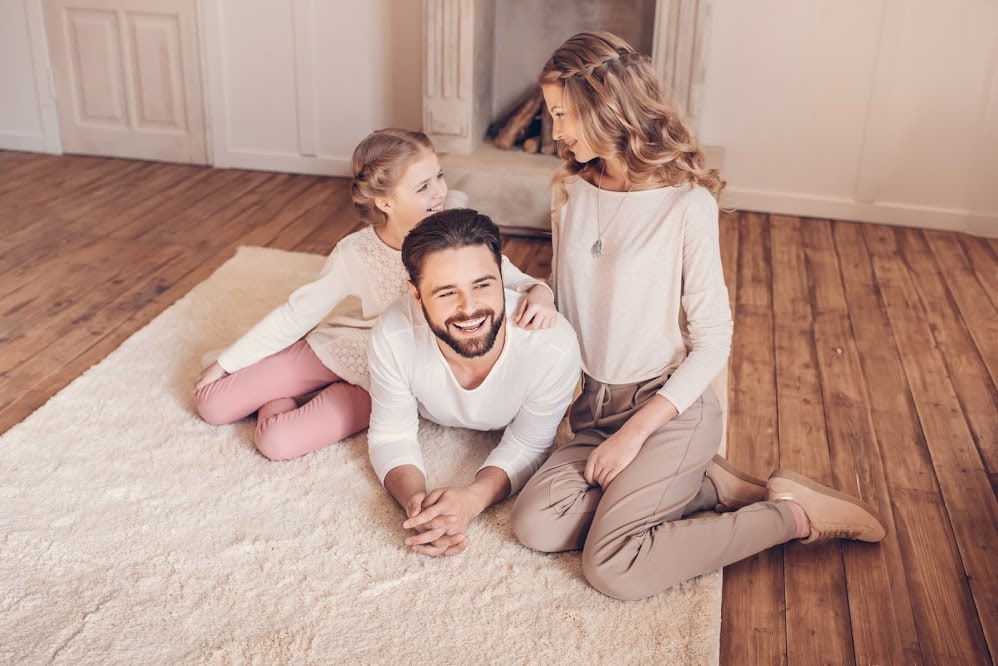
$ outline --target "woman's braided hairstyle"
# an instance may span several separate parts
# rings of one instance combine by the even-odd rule
[[[396,128],[385,128],[373,132],[363,139],[355,148],[352,159],[352,169],[353,179],[351,187],[352,200],[362,221],[376,227],[387,222],[387,215],[375,205],[376,197],[391,197],[395,192],[407,168],[425,156],[435,152],[433,144],[424,133]]]
[[[543,68],[539,80],[542,85],[559,84],[563,86],[562,104],[577,117],[582,137],[598,155],[618,157],[625,163],[628,179],[639,184],[654,179],[674,185],[689,183],[704,186],[717,200],[725,184],[716,170],[706,168],[704,155],[694,134],[663,90],[662,85],[648,58],[636,52],[627,42],[608,32],[581,32],[570,38],[555,51]],[[566,161],[555,175],[556,191],[556,208],[564,203],[564,180],[582,171],[587,165],[578,163],[559,145],[559,155]]]

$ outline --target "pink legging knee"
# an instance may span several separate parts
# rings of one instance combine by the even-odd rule
[[[300,456],[352,435],[368,427],[371,407],[370,396],[363,388],[343,381],[320,361],[306,342],[301,340],[286,349],[204,387],[196,393],[197,411],[204,420],[215,425],[231,423],[259,411],[254,442],[260,453],[273,460],[283,460]],[[313,398],[299,407],[294,398],[319,391]]]

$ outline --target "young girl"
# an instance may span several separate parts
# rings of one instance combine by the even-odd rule
[[[294,458],[347,437],[368,426],[371,405],[368,393],[367,344],[374,321],[387,306],[407,292],[407,279],[399,251],[404,237],[420,220],[450,203],[444,175],[431,142],[423,133],[391,128],[373,132],[358,145],[353,154],[352,198],[362,220],[370,226],[345,237],[334,247],[317,279],[297,289],[287,300],[219,355],[197,380],[195,389],[198,414],[210,424],[227,424],[258,412],[254,441],[260,453],[273,460]],[[505,287],[527,293],[514,321],[527,328],[552,327],[556,317],[551,290],[542,282],[524,275],[503,256],[502,270]]]
[[[557,49],[541,72],[540,82],[564,163],[554,179],[553,276],[558,306],[579,334],[584,371],[583,390],[569,411],[574,440],[554,453],[520,493],[512,513],[512,529],[523,544],[546,553],[581,548],[584,575],[595,588],[620,600],[646,597],[790,539],[815,540],[834,537],[879,541],[886,533],[872,510],[856,500],[787,471],[775,472],[766,483],[739,471],[715,455],[721,441],[721,409],[708,383],[724,368],[730,349],[732,322],[720,259],[717,201],[724,184],[715,170],[707,169],[695,137],[666,100],[649,61],[611,33],[586,32],[574,36]]]

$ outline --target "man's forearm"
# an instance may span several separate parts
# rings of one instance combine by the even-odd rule
[[[425,476],[415,465],[401,465],[390,470],[385,477],[384,484],[386,489],[399,505],[405,510],[408,515],[412,515],[413,510],[418,510],[418,507],[409,506],[411,499],[418,495],[426,495]]]
[[[475,480],[467,488],[480,499],[481,506],[478,513],[508,496],[511,491],[511,484],[508,476],[504,470],[493,466],[488,466],[477,472]]]

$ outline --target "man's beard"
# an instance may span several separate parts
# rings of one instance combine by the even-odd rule
[[[502,327],[505,316],[505,306],[496,318],[494,310],[482,308],[467,316],[447,318],[442,327],[438,327],[430,318],[424,305],[422,307],[424,316],[429,326],[436,336],[458,354],[466,358],[476,358],[484,355],[492,349]],[[485,334],[463,340],[459,340],[450,334],[448,327],[452,324],[476,320],[483,317],[492,317],[492,327]],[[482,326],[488,326],[488,318]]]

